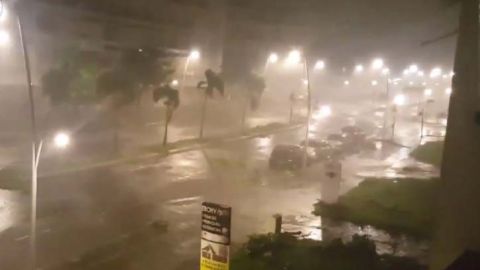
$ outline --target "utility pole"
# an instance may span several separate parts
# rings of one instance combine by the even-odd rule
[[[306,82],[307,90],[307,121],[306,126],[305,141],[305,145],[303,161],[303,166],[306,167],[308,162],[308,157],[309,137],[310,128],[311,112],[311,89],[310,84],[309,67],[308,58],[306,54],[304,57],[304,64],[305,72],[307,83]]]
[[[36,269],[36,230],[37,208],[37,176],[38,160],[41,149],[41,145],[38,144],[38,136],[36,120],[35,106],[30,63],[27,44],[25,38],[25,34],[21,16],[21,11],[19,7],[17,10],[17,20],[21,44],[23,53],[26,81],[29,99],[31,127],[32,153],[31,192],[30,226],[30,265],[31,269]]]

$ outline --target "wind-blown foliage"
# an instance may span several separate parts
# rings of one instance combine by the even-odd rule
[[[59,57],[60,61],[42,77],[42,84],[43,92],[49,99],[52,105],[73,104],[82,104],[90,102],[96,98],[95,86],[96,76],[98,68],[94,60],[89,57],[78,50],[74,49],[68,49]]]
[[[209,69],[205,71],[205,73],[206,81],[201,81],[197,84],[197,88],[200,89],[205,89],[207,96],[211,98],[213,97],[213,91],[216,90],[222,95],[220,96],[224,96],[224,82],[220,75],[214,72],[210,69]]]

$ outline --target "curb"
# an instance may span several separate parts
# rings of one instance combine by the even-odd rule
[[[304,123],[291,125],[286,127],[271,131],[257,132],[253,134],[245,135],[241,135],[237,137],[229,138],[221,138],[217,140],[210,141],[202,143],[196,143],[192,145],[179,148],[166,150],[165,153],[150,153],[137,156],[133,157],[128,157],[98,162],[94,164],[86,165],[80,168],[70,169],[52,172],[47,172],[39,175],[38,178],[44,178],[56,176],[67,175],[73,173],[96,169],[104,168],[122,164],[129,162],[135,161],[148,160],[158,158],[164,158],[168,156],[182,153],[190,151],[197,150],[208,147],[214,144],[230,142],[240,141],[268,135],[280,133],[300,128],[305,125]]]

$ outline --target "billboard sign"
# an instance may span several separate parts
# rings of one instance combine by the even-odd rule
[[[205,202],[202,205],[201,237],[201,255],[200,270],[229,270],[229,262],[231,219],[231,207],[224,206],[217,204]]]

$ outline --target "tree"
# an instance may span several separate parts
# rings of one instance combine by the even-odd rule
[[[100,100],[108,100],[106,109],[112,115],[115,128],[114,138],[115,148],[118,152],[118,144],[119,115],[116,113],[117,109],[130,104],[139,99],[145,90],[149,89],[155,85],[161,85],[170,79],[175,70],[171,67],[171,63],[164,54],[154,49],[144,49],[142,50],[130,50],[124,51],[118,63],[110,69],[105,71],[97,78],[96,89],[96,93]]]
[[[179,92],[178,90],[171,88],[169,84],[165,84],[160,87],[156,88],[153,92],[153,98],[154,102],[159,102],[160,100],[164,100],[163,103],[166,109],[166,120],[164,128],[163,146],[165,146],[167,142],[168,131],[168,127],[173,115],[173,112],[180,106]]]
[[[77,49],[71,48],[63,52],[58,63],[42,77],[42,89],[44,94],[49,98],[50,102],[53,106],[70,105],[78,105],[92,102],[96,97],[95,88],[96,75],[98,69],[95,61]]]
[[[197,84],[197,88],[204,90],[204,97],[202,105],[201,117],[200,122],[200,127],[199,138],[202,139],[203,137],[204,126],[206,113],[207,98],[213,98],[214,90],[218,91],[223,98],[224,94],[224,81],[220,75],[214,72],[210,69],[205,71],[206,81],[201,81]]]

